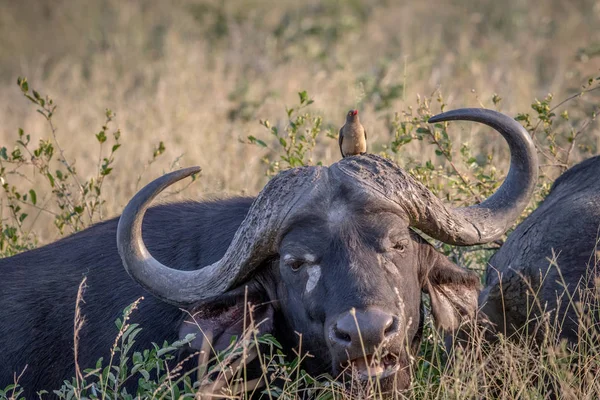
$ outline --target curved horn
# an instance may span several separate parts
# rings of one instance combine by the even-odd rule
[[[532,139],[522,125],[512,118],[493,110],[473,108],[465,108],[446,112],[430,118],[428,123],[434,123],[453,120],[473,121],[485,124],[493,128],[501,134],[508,144],[511,157],[509,173],[503,183],[494,194],[480,204],[468,207],[448,210],[449,221],[445,224],[439,224],[429,218],[421,218],[415,221],[415,227],[447,243],[461,245],[469,245],[489,242],[497,239],[506,232],[523,211],[532,197],[538,177],[538,162],[536,150]]]
[[[146,186],[133,197],[125,208],[117,226],[117,244],[119,253],[128,274],[149,292],[164,301],[182,307],[192,305],[220,294],[248,278],[249,274],[267,257],[273,254],[284,220],[299,201],[309,195],[319,177],[318,168],[301,168],[280,173],[267,184],[253,203],[245,219],[238,229],[229,247],[221,260],[198,270],[188,271],[174,269],[162,264],[151,255],[144,244],[142,236],[142,223],[145,212],[154,198],[167,187],[180,180],[200,171],[200,167],[191,167],[167,174],[155,180]]]
[[[537,156],[534,145],[527,131],[514,119],[492,110],[467,108],[450,111],[430,118],[429,122],[439,122],[451,120],[467,120],[479,122],[490,126],[500,132],[509,145],[511,156],[510,170],[505,180],[495,193],[481,204],[469,207],[455,209],[447,207],[424,185],[390,161],[374,155],[369,155],[344,159],[335,166],[345,174],[361,182],[379,195],[399,205],[407,214],[411,225],[431,236],[446,243],[457,245],[471,245],[484,243],[497,239],[507,230],[525,208],[531,197],[537,180],[538,166]]]

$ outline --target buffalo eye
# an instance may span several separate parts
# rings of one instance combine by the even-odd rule
[[[393,246],[393,249],[401,253],[403,253],[405,252],[408,245],[408,242],[403,240],[404,241],[400,241],[396,242]]]
[[[295,272],[301,269],[305,262],[304,260],[296,259],[286,259],[285,261],[285,265],[289,267],[291,270]]]

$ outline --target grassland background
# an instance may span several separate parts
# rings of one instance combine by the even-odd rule
[[[449,108],[469,106],[495,108],[510,115],[529,111],[531,102],[552,92],[559,99],[578,91],[583,83],[600,70],[600,3],[596,1],[523,0],[407,1],[376,0],[274,1],[122,1],[118,0],[74,1],[0,0],[0,139],[3,146],[12,146],[20,127],[34,139],[50,136],[47,123],[20,94],[16,78],[24,75],[39,92],[50,94],[59,106],[55,121],[63,148],[82,176],[94,175],[98,155],[94,135],[103,123],[103,110],[108,107],[117,113],[116,124],[122,131],[123,146],[116,158],[115,173],[105,185],[107,215],[117,215],[135,190],[137,180],[158,141],[164,141],[167,152],[142,175],[142,184],[169,170],[176,159],[179,166],[202,165],[202,179],[183,194],[188,198],[257,193],[266,181],[261,158],[269,152],[237,141],[250,135],[269,139],[268,131],[257,122],[263,117],[283,126],[287,120],[284,106],[297,103],[297,91],[306,90],[315,101],[310,110],[323,115],[325,127],[337,131],[348,108],[358,107],[368,131],[371,151],[379,151],[394,137],[387,122],[390,115],[415,105],[417,95],[428,96],[439,88]],[[507,148],[500,138],[472,123],[453,126],[452,137],[457,143],[470,142],[475,152],[492,152],[500,170],[508,166]],[[429,144],[415,141],[396,155],[400,164],[409,159],[441,161]],[[340,158],[335,140],[321,140],[313,157],[330,164]],[[50,228],[39,230],[41,243],[54,240],[59,233]],[[589,134],[596,149],[600,140],[597,125]],[[494,92],[504,100],[496,107],[491,100]],[[576,115],[571,118],[573,128],[580,122]],[[583,108],[593,99],[581,99]]]
[[[105,217],[117,215],[139,186],[175,167],[202,165],[202,178],[178,197],[201,198],[240,194],[256,194],[267,180],[262,157],[278,158],[275,140],[258,121],[265,118],[283,129],[289,121],[284,107],[298,104],[298,92],[306,90],[315,101],[308,109],[324,118],[324,129],[336,133],[348,109],[357,107],[369,135],[370,151],[381,152],[394,138],[393,115],[417,107],[417,99],[442,93],[449,109],[469,106],[495,108],[511,116],[531,111],[531,103],[552,93],[558,101],[578,92],[590,77],[600,76],[600,2],[589,0],[557,0],[373,1],[339,0],[310,1],[122,0],[75,1],[69,0],[0,0],[0,147],[13,148],[19,127],[32,136],[32,142],[52,136],[47,122],[23,96],[15,81],[25,75],[33,88],[54,98],[59,110],[53,118],[60,143],[84,180],[97,174],[98,148],[95,136],[104,122],[104,109],[111,108],[117,115],[114,123],[123,133],[113,172],[104,186]],[[583,336],[582,341],[592,343],[590,349],[571,354],[548,344],[539,355],[506,341],[498,351],[466,357],[455,368],[440,375],[425,354],[416,371],[415,398],[438,398],[444,392],[447,398],[485,397],[485,393],[501,393],[506,398],[541,398],[531,377],[557,375],[565,398],[598,398],[597,335]],[[450,132],[455,152],[467,142],[476,156],[493,155],[499,178],[508,170],[508,150],[500,137],[477,124],[452,124]],[[564,138],[584,126],[600,102],[598,90],[557,109],[569,109],[569,119],[553,126],[551,131]],[[435,154],[436,147],[416,139],[396,153],[386,152],[401,164],[431,162],[445,166],[447,160]],[[54,202],[47,185],[29,165],[21,174],[3,175],[25,193],[32,186],[38,191],[38,206]],[[26,229],[34,229],[41,244],[60,237],[48,214],[25,219]],[[575,147],[569,165],[599,151],[600,131],[597,122],[588,125],[581,143],[588,147],[587,153]],[[340,159],[336,141],[321,135],[311,158],[328,164]],[[570,370],[572,356],[577,353],[588,370],[574,375]],[[150,166],[146,165],[159,141],[164,141],[167,151]],[[239,142],[250,135],[266,140],[269,150]],[[549,175],[557,173],[553,161],[541,156],[542,172]],[[456,163],[466,176],[473,172]],[[496,93],[503,100],[496,104],[492,99]],[[431,111],[440,111],[434,100]],[[2,197],[0,210],[7,209]]]

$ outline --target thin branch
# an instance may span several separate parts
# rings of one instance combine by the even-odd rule
[[[81,314],[81,306],[83,302],[83,294],[87,286],[86,283],[87,277],[84,277],[79,286],[76,299],[76,303],[74,321],[74,329],[73,333],[74,341],[74,358],[76,381],[76,389],[74,394],[77,399],[81,399],[81,392],[84,380],[79,363],[79,335],[82,328],[85,323],[85,318]]]
[[[481,204],[482,200],[479,195],[475,193],[469,184],[466,179],[460,172],[455,165],[451,159],[451,157],[446,150],[442,147],[440,142],[436,139],[434,134],[431,129],[428,129],[429,135],[451,166],[452,168],[458,176],[474,198]]]
[[[559,107],[568,102],[578,97],[580,97],[584,94],[592,92],[600,89],[600,86],[597,86],[597,87],[589,89],[584,90],[577,93],[568,97],[560,102],[549,110],[549,114],[550,113],[554,111]],[[534,137],[540,124],[541,124],[542,120],[538,120],[537,124],[535,125],[533,130],[532,131],[531,136]]]
[[[586,120],[582,125],[580,129],[574,134],[572,140],[571,140],[569,148],[566,153],[564,164],[568,166],[570,156],[573,149],[575,145],[576,140],[583,131],[588,128],[588,127],[595,119],[595,112],[594,112],[591,117]]]
[[[84,190],[83,186],[79,180],[76,173],[74,173],[74,169],[67,160],[64,154],[64,152],[60,144],[56,135],[57,128],[54,125],[52,121],[51,116],[53,113],[53,109],[52,111],[47,108],[43,108],[50,114],[43,114],[47,121],[48,121],[55,144],[60,153],[61,159],[60,161],[67,167],[67,169],[79,187],[80,192],[83,194]]]

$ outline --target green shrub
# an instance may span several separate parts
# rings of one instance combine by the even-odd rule
[[[58,107],[51,97],[39,94],[36,90],[30,89],[26,78],[19,78],[17,82],[24,97],[34,104],[38,112],[47,122],[50,134],[48,138],[41,138],[36,146],[31,140],[31,135],[20,128],[12,149],[5,146],[0,148],[0,181],[4,193],[0,205],[0,213],[9,212],[8,216],[2,215],[2,229],[0,233],[0,256],[5,257],[34,248],[37,244],[36,226],[37,219],[41,213],[51,214],[59,234],[72,233],[83,229],[104,218],[105,194],[102,189],[106,179],[112,177],[115,158],[121,145],[121,129],[110,129],[116,115],[109,108],[104,111],[105,122],[94,134],[98,144],[98,156],[95,166],[96,174],[90,177],[82,177],[78,172],[73,161],[65,153],[56,135],[57,129],[53,121]],[[152,164],[165,150],[164,143],[160,142],[146,165]],[[43,199],[38,197],[38,193],[46,193]]]

